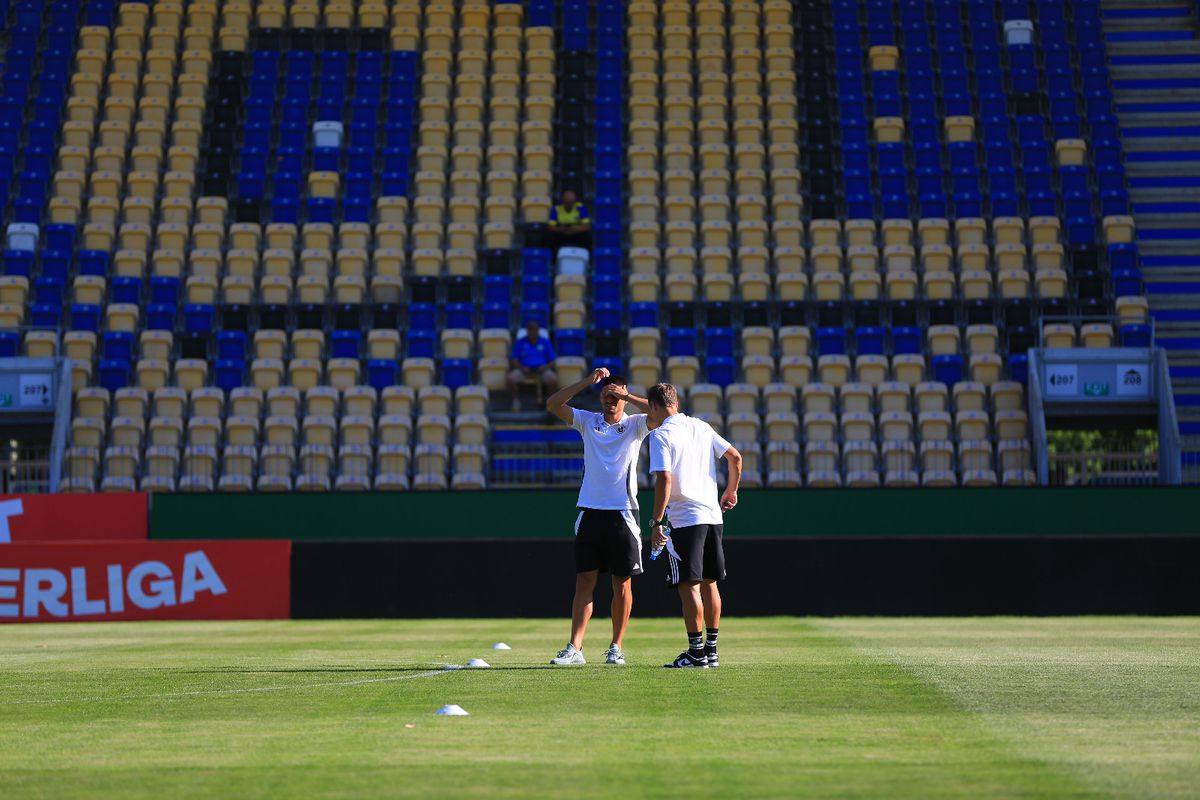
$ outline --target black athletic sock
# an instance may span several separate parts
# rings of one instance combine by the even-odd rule
[[[706,649],[716,649],[718,637],[718,628],[711,628],[707,630]]]
[[[688,651],[691,656],[697,659],[704,657],[703,636],[701,632],[689,632],[688,635],[689,646]]]

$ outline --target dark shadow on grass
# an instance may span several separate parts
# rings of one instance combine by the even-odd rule
[[[423,666],[373,667],[366,668],[346,667],[265,668],[249,668],[240,666],[220,667],[187,670],[163,669],[168,671],[186,674],[281,674],[340,673],[419,673],[442,670],[454,671],[441,664],[432,664]],[[481,671],[486,668],[495,671],[541,670],[562,669],[549,665],[529,665],[527,666],[506,666],[485,668],[457,667],[463,671]]]
[[[321,673],[410,673],[427,672],[447,668],[441,665],[428,665],[426,666],[382,667],[361,668],[351,667],[274,668],[218,667],[188,670],[180,671],[190,674],[296,674]]]

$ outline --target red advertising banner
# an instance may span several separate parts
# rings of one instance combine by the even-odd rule
[[[14,544],[0,547],[0,622],[98,621],[117,620],[204,620],[288,618],[290,610],[290,540],[181,541],[157,542]]]
[[[65,541],[111,541],[146,540],[148,536],[148,496],[144,493],[0,495],[0,545],[11,543]]]

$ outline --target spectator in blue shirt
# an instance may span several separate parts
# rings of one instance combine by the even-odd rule
[[[523,337],[518,333],[511,355],[511,368],[507,380],[512,399],[512,407],[514,411],[520,410],[519,391],[520,383],[525,380],[535,379],[541,382],[548,394],[557,390],[558,378],[553,368],[556,355],[548,334],[540,330],[537,320],[530,319],[526,323]]]

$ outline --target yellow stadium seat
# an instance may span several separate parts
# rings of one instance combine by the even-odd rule
[[[967,474],[979,471],[990,471],[993,463],[993,454],[990,442],[983,440],[961,440],[958,444],[958,464],[964,475],[964,485],[968,485],[965,479]]]
[[[969,356],[969,366],[972,380],[989,386],[1000,379],[1003,369],[1003,362],[1000,356],[994,353],[982,353]]]
[[[948,407],[948,391],[945,384],[938,382],[920,382],[914,388],[915,405],[918,411],[922,413],[929,411],[945,411]]]
[[[342,390],[356,386],[360,381],[360,361],[356,358],[335,358],[328,361],[326,373],[326,380],[330,386]]]
[[[908,412],[910,408],[911,387],[907,384],[896,381],[890,381],[879,384],[876,388],[876,393],[881,414],[892,412]]]
[[[1116,298],[1115,306],[1120,325],[1146,323],[1149,317],[1149,308],[1147,299],[1142,296],[1124,296]]]
[[[1043,269],[1034,273],[1033,280],[1037,287],[1038,297],[1042,297],[1043,301],[1049,297],[1067,297],[1067,271],[1055,269]]]
[[[74,447],[98,449],[105,445],[105,421],[101,418],[77,417],[71,420],[71,441]]]
[[[805,412],[803,419],[805,438],[808,442],[835,442],[838,428],[838,418],[831,412]]]
[[[782,382],[795,386],[802,386],[810,380],[812,373],[812,359],[808,356],[782,356],[779,360],[779,371]]]
[[[783,383],[771,383],[762,388],[763,403],[766,413],[773,413],[794,412],[796,408],[796,386]],[[747,384],[740,385],[753,386]]]
[[[840,458],[839,447],[835,442],[829,439],[817,440],[810,440],[805,444],[804,453],[806,470],[810,476],[821,474],[832,474],[836,475]]]
[[[879,477],[876,471],[878,463],[878,450],[874,442],[868,441],[855,440],[846,442],[843,447],[843,462],[846,472],[846,485],[852,487],[875,486],[879,485]]]
[[[850,379],[851,371],[849,357],[842,355],[823,355],[818,358],[818,372],[821,382],[829,384],[835,387],[839,387]]]
[[[703,383],[698,383],[689,388],[687,395],[687,406],[689,413],[697,414],[720,415],[724,409],[723,393],[721,387],[713,384]]]
[[[962,411],[956,413],[954,419],[957,436],[960,441],[971,440],[986,440],[990,435],[990,420],[986,412],[976,411]]]
[[[175,385],[189,392],[200,387],[204,386],[207,376],[207,361],[200,359],[178,359],[174,364],[175,380]]]
[[[742,363],[742,373],[743,381],[761,388],[766,386],[774,380],[775,374],[775,360],[768,356],[751,356],[743,356]]]
[[[844,412],[841,416],[840,425],[843,437],[846,442],[857,441],[864,442],[873,441],[875,433],[875,419],[872,414],[861,412]]]
[[[699,360],[693,356],[675,356],[667,359],[666,375],[668,381],[677,387],[686,390],[696,383],[700,369]]]
[[[454,439],[456,445],[482,446],[487,444],[489,435],[489,424],[486,415],[462,414],[454,419]]]
[[[984,384],[972,381],[961,381],[953,385],[952,394],[955,411],[986,411],[986,395],[987,389]]]
[[[842,385],[839,390],[840,409],[844,412],[853,412],[872,413],[874,404],[874,388],[868,384],[853,382],[849,382]]]
[[[459,387],[455,392],[455,413],[459,415],[469,414],[486,416],[490,402],[490,396],[488,390],[483,385],[469,385]]]
[[[805,414],[817,412],[832,412],[836,409],[835,400],[836,386],[824,383],[815,382],[804,385],[801,392],[802,403]]]
[[[1024,269],[1019,270],[1005,270],[998,273],[996,277],[996,281],[1001,299],[1021,299],[1029,297],[1030,283],[1030,276]]]
[[[945,438],[923,437],[920,447],[920,453],[922,468],[925,472],[951,472],[954,468],[954,451],[952,442]],[[949,427],[947,419],[944,425],[947,433]],[[939,420],[938,429],[941,430],[942,424]],[[937,412],[928,412],[932,414]]]
[[[886,357],[879,355],[871,355],[865,354],[856,357],[854,367],[856,381],[874,387],[878,386],[887,380],[888,372],[888,365]]]
[[[719,434],[731,440],[742,441],[756,441],[758,437],[760,420],[758,414],[729,414],[728,424],[721,414],[693,413],[693,416],[707,423]]]
[[[105,389],[98,387],[88,387],[75,392],[75,415],[79,417],[90,417],[107,418],[110,399],[109,392]]]
[[[995,325],[972,325],[967,328],[966,334],[967,352],[971,354],[990,353],[997,352],[999,340],[999,331]]]
[[[1051,348],[1073,348],[1075,344],[1075,329],[1073,325],[1068,323],[1048,323],[1043,326],[1042,342],[1044,347]]]
[[[1025,440],[1028,435],[1028,419],[1026,413],[1021,410],[996,411],[995,420],[997,438],[1004,440]]]
[[[1113,346],[1114,336],[1112,325],[1105,323],[1091,323],[1082,325],[1080,335],[1082,346],[1089,348],[1108,348]]]
[[[658,383],[662,374],[662,360],[656,355],[649,355],[645,356],[634,356],[630,358],[628,366],[630,379],[635,384],[643,386],[650,386]]]
[[[928,328],[927,335],[928,344],[931,355],[951,355],[960,353],[960,335],[958,327],[953,325],[933,325]]]
[[[169,366],[167,362],[155,359],[141,359],[136,364],[137,386],[150,392],[166,385]]]
[[[695,274],[668,274],[663,281],[668,301],[673,302],[691,302],[696,298],[697,280]]]
[[[1018,440],[998,440],[996,451],[1001,469],[1007,472],[1011,470],[1028,470],[1031,462],[1029,442],[1022,438]]]
[[[452,397],[450,389],[444,386],[427,386],[421,388],[417,394],[418,409],[417,414],[422,415],[447,416],[451,415]]]

